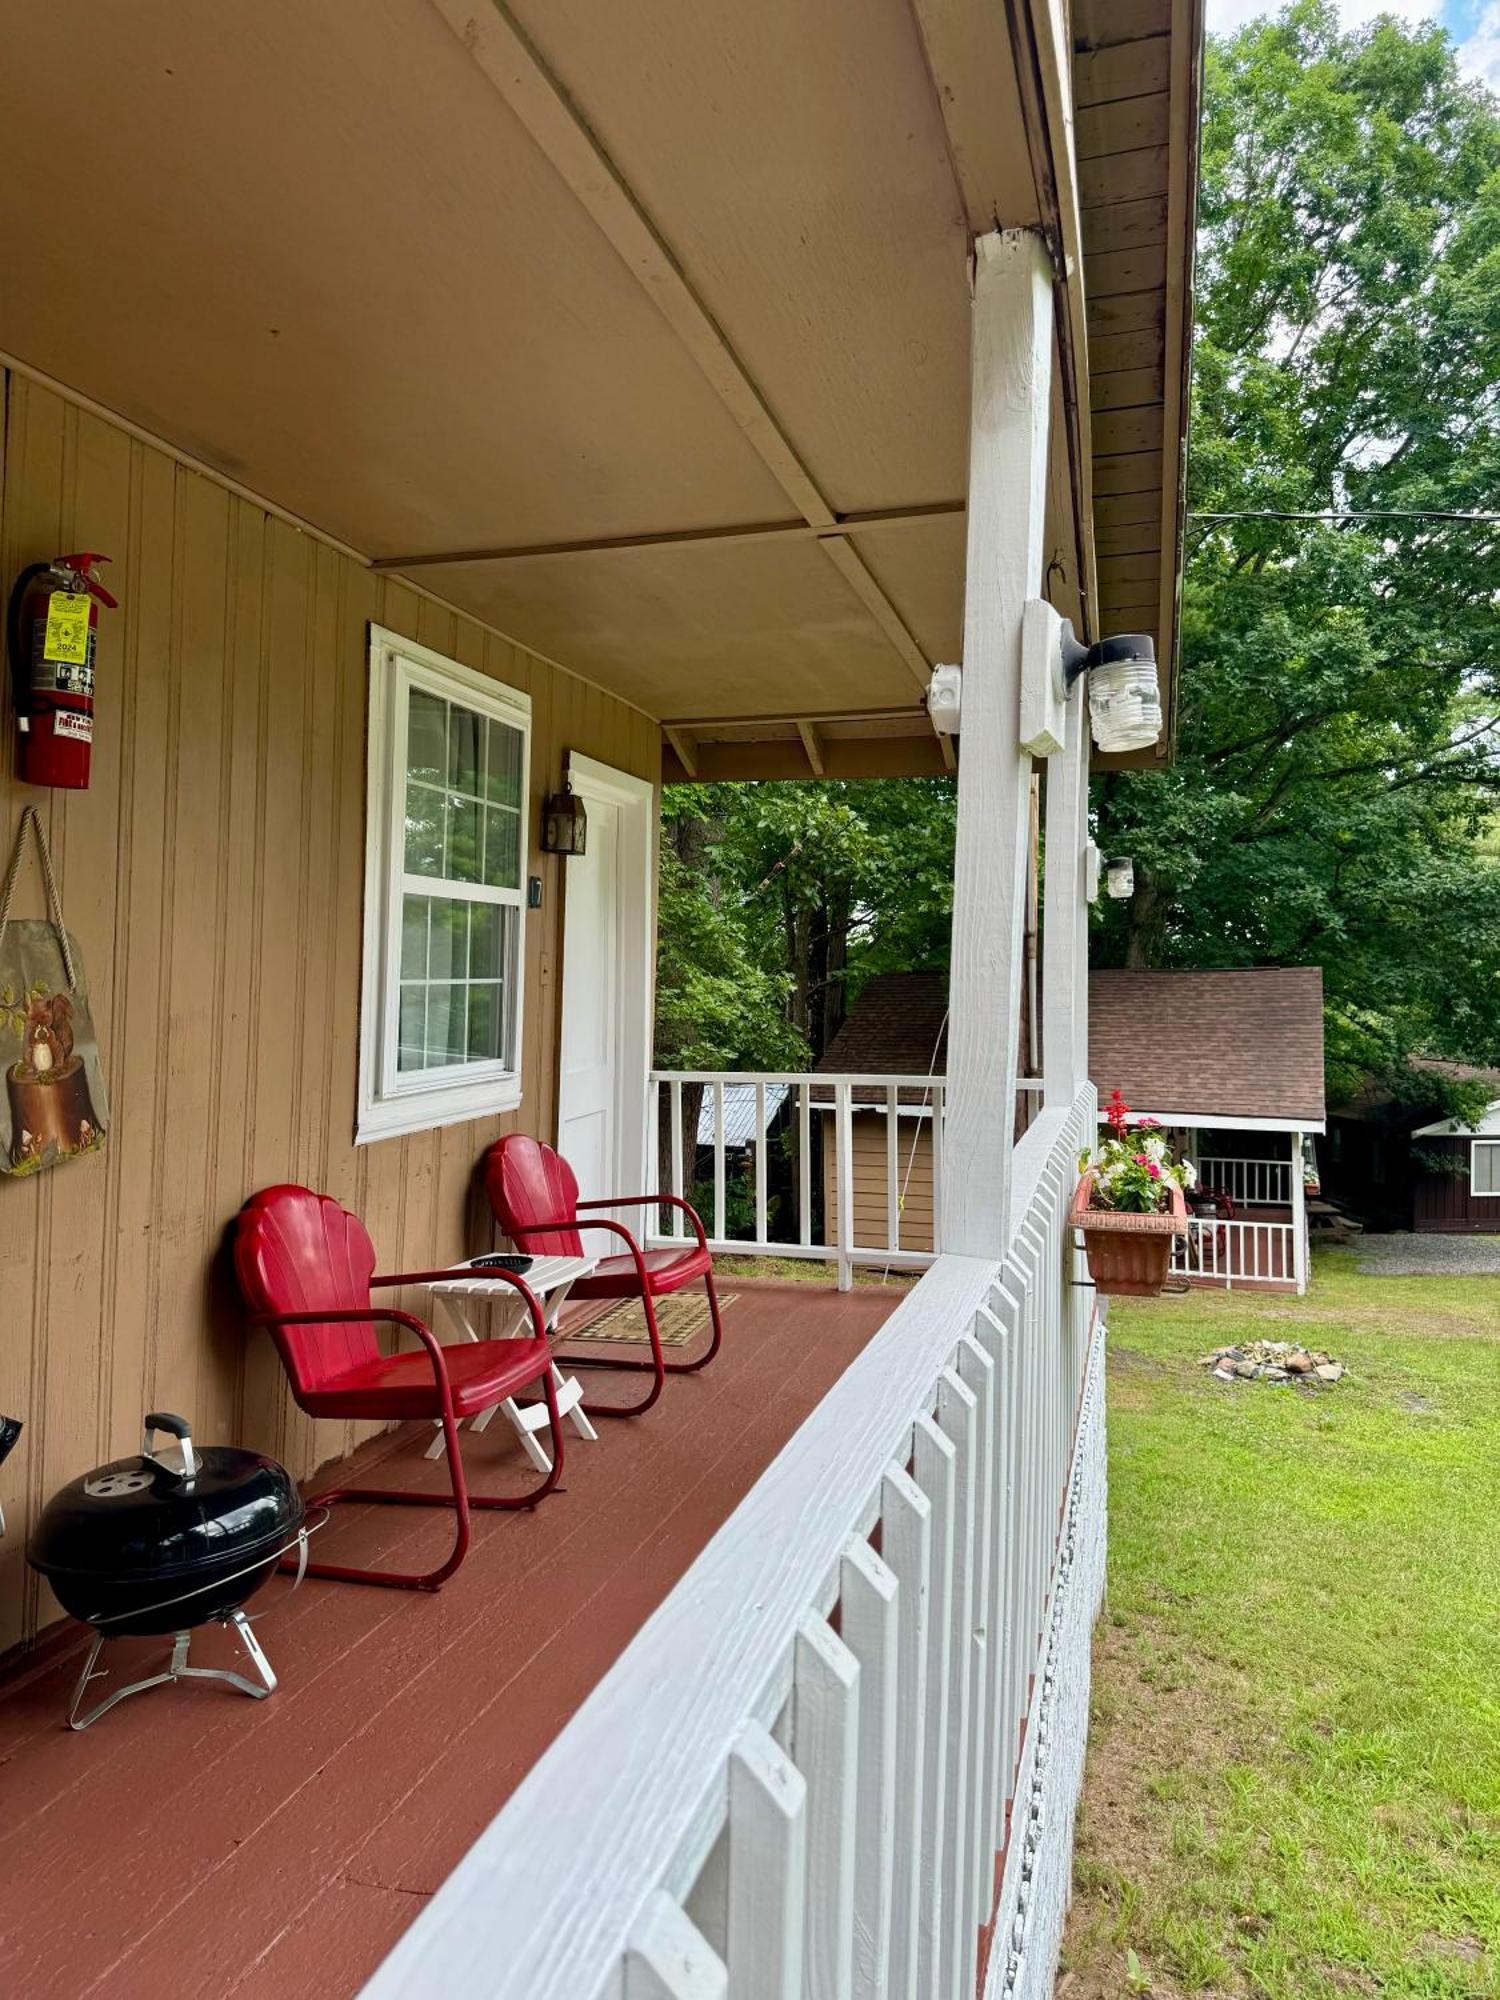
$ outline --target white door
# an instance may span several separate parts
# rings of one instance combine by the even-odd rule
[[[575,754],[569,760],[569,779],[587,814],[586,853],[566,861],[558,1128],[558,1148],[578,1176],[581,1199],[644,1192],[646,1094],[652,1009],[651,870],[654,851],[653,798],[650,784]]]

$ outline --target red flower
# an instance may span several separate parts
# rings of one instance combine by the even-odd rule
[[[1106,1119],[1117,1136],[1123,1136],[1126,1129],[1130,1108],[1123,1098],[1118,1088],[1115,1088],[1105,1106]]]

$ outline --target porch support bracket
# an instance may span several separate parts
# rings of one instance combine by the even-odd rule
[[[1011,1170],[1018,1064],[1030,805],[1030,758],[1019,743],[1022,620],[1026,601],[1040,593],[1045,561],[1045,520],[1053,332],[1052,271],[1043,238],[1033,231],[998,231],[977,238],[974,251],[970,448],[964,630],[964,706],[955,863],[943,1231],[945,1248],[960,1255],[999,1259],[1008,1251]]]

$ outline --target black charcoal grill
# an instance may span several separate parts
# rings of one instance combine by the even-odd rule
[[[187,1677],[223,1679],[258,1699],[272,1692],[277,1681],[242,1608],[293,1550],[298,1554],[298,1578],[305,1563],[307,1533],[301,1496],[285,1468],[259,1453],[227,1447],[195,1448],[187,1421],[167,1413],[151,1413],[145,1420],[142,1452],[97,1468],[57,1492],[43,1512],[27,1547],[28,1561],[46,1578],[64,1609],[96,1632],[68,1714],[69,1726],[81,1730],[130,1693]],[[172,1662],[166,1669],[120,1687],[86,1713],[79,1710],[105,1642],[114,1636],[173,1634]],[[191,1630],[210,1621],[234,1629],[258,1680],[228,1670],[188,1665]],[[172,1435],[177,1445],[155,1450],[156,1433]]]

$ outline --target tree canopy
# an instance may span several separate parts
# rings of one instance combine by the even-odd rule
[[[951,900],[955,786],[950,779],[895,781],[689,785],[670,787],[664,798],[657,1042],[658,1060],[695,1067],[803,1066],[823,1052],[862,983],[875,972],[946,967]]]
[[[1493,844],[1500,707],[1500,542],[1495,523],[1412,517],[1493,510],[1500,485],[1500,128],[1491,96],[1461,79],[1446,35],[1385,20],[1348,34],[1323,0],[1295,0],[1282,15],[1210,43],[1207,65],[1178,759],[1169,771],[1113,775],[1095,788],[1102,846],[1136,860],[1136,898],[1107,912],[1098,950],[1103,962],[1154,965],[1321,963],[1325,973],[1330,1084],[1335,1093],[1369,1074],[1392,1076],[1414,1050],[1490,1062],[1500,1057],[1500,875]],[[1391,514],[1383,520],[1208,520],[1204,516],[1336,512]]]

